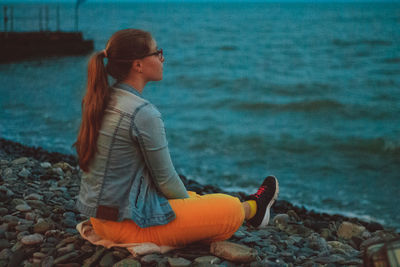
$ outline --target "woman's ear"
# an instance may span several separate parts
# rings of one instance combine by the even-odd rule
[[[142,73],[143,71],[142,69],[143,65],[141,60],[137,59],[138,60],[134,60],[132,64],[132,67],[135,72]]]

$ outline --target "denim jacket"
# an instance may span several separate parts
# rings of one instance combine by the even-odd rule
[[[170,157],[164,126],[160,112],[150,103],[142,98],[139,93],[129,85],[121,83],[111,87],[111,98],[105,111],[97,142],[98,150],[89,166],[89,171],[82,174],[80,191],[76,205],[79,211],[88,216],[107,220],[120,221],[126,219],[131,219],[141,228],[166,224],[176,217],[167,199],[179,199],[189,197],[186,189],[175,170]]]

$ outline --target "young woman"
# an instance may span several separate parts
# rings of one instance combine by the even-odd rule
[[[263,227],[268,224],[270,209],[278,194],[278,182],[272,175],[266,178],[257,193],[249,196],[247,201],[241,203],[238,198],[223,194],[210,194],[201,196],[193,192],[188,192],[175,170],[169,154],[164,126],[160,112],[148,101],[142,98],[141,94],[148,81],[162,81],[164,56],[162,49],[157,48],[156,42],[148,32],[135,29],[125,29],[117,32],[111,37],[103,51],[96,53],[90,58],[88,69],[87,91],[82,103],[82,120],[76,144],[80,167],[83,171],[77,207],[79,211],[90,217],[94,230],[100,237],[119,243],[128,243],[151,242],[159,245],[180,246],[199,241],[210,242],[228,239],[242,224],[245,218],[253,227]],[[117,82],[111,87],[108,83],[108,74]],[[106,57],[107,64],[102,63]]]

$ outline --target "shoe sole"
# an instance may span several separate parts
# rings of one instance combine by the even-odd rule
[[[276,188],[275,193],[271,201],[268,203],[264,217],[260,225],[257,227],[258,229],[266,227],[268,225],[270,217],[270,209],[274,203],[278,196],[279,192],[279,184],[277,179],[275,176],[271,176],[274,177],[276,184]]]

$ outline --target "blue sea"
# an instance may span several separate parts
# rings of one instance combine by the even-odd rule
[[[83,32],[85,38],[94,40],[95,50],[102,50],[111,34],[117,30],[130,27],[149,30],[165,53],[164,78],[161,82],[149,83],[143,95],[158,107],[164,118],[171,154],[177,171],[199,182],[218,186],[226,190],[254,192],[267,174],[275,174],[280,181],[280,198],[316,211],[342,214],[380,222],[387,226],[400,230],[400,3],[201,3],[151,3],[97,4],[88,2],[79,6],[79,30]],[[88,55],[68,57],[51,57],[0,65],[0,136],[31,146],[40,146],[51,151],[75,153],[71,146],[75,140],[80,121],[81,101],[85,88]],[[14,5],[14,31],[39,30],[39,5]],[[65,31],[74,30],[74,5],[62,4],[60,8],[60,28]],[[55,8],[50,6],[48,24],[42,21],[42,28],[55,29]]]

